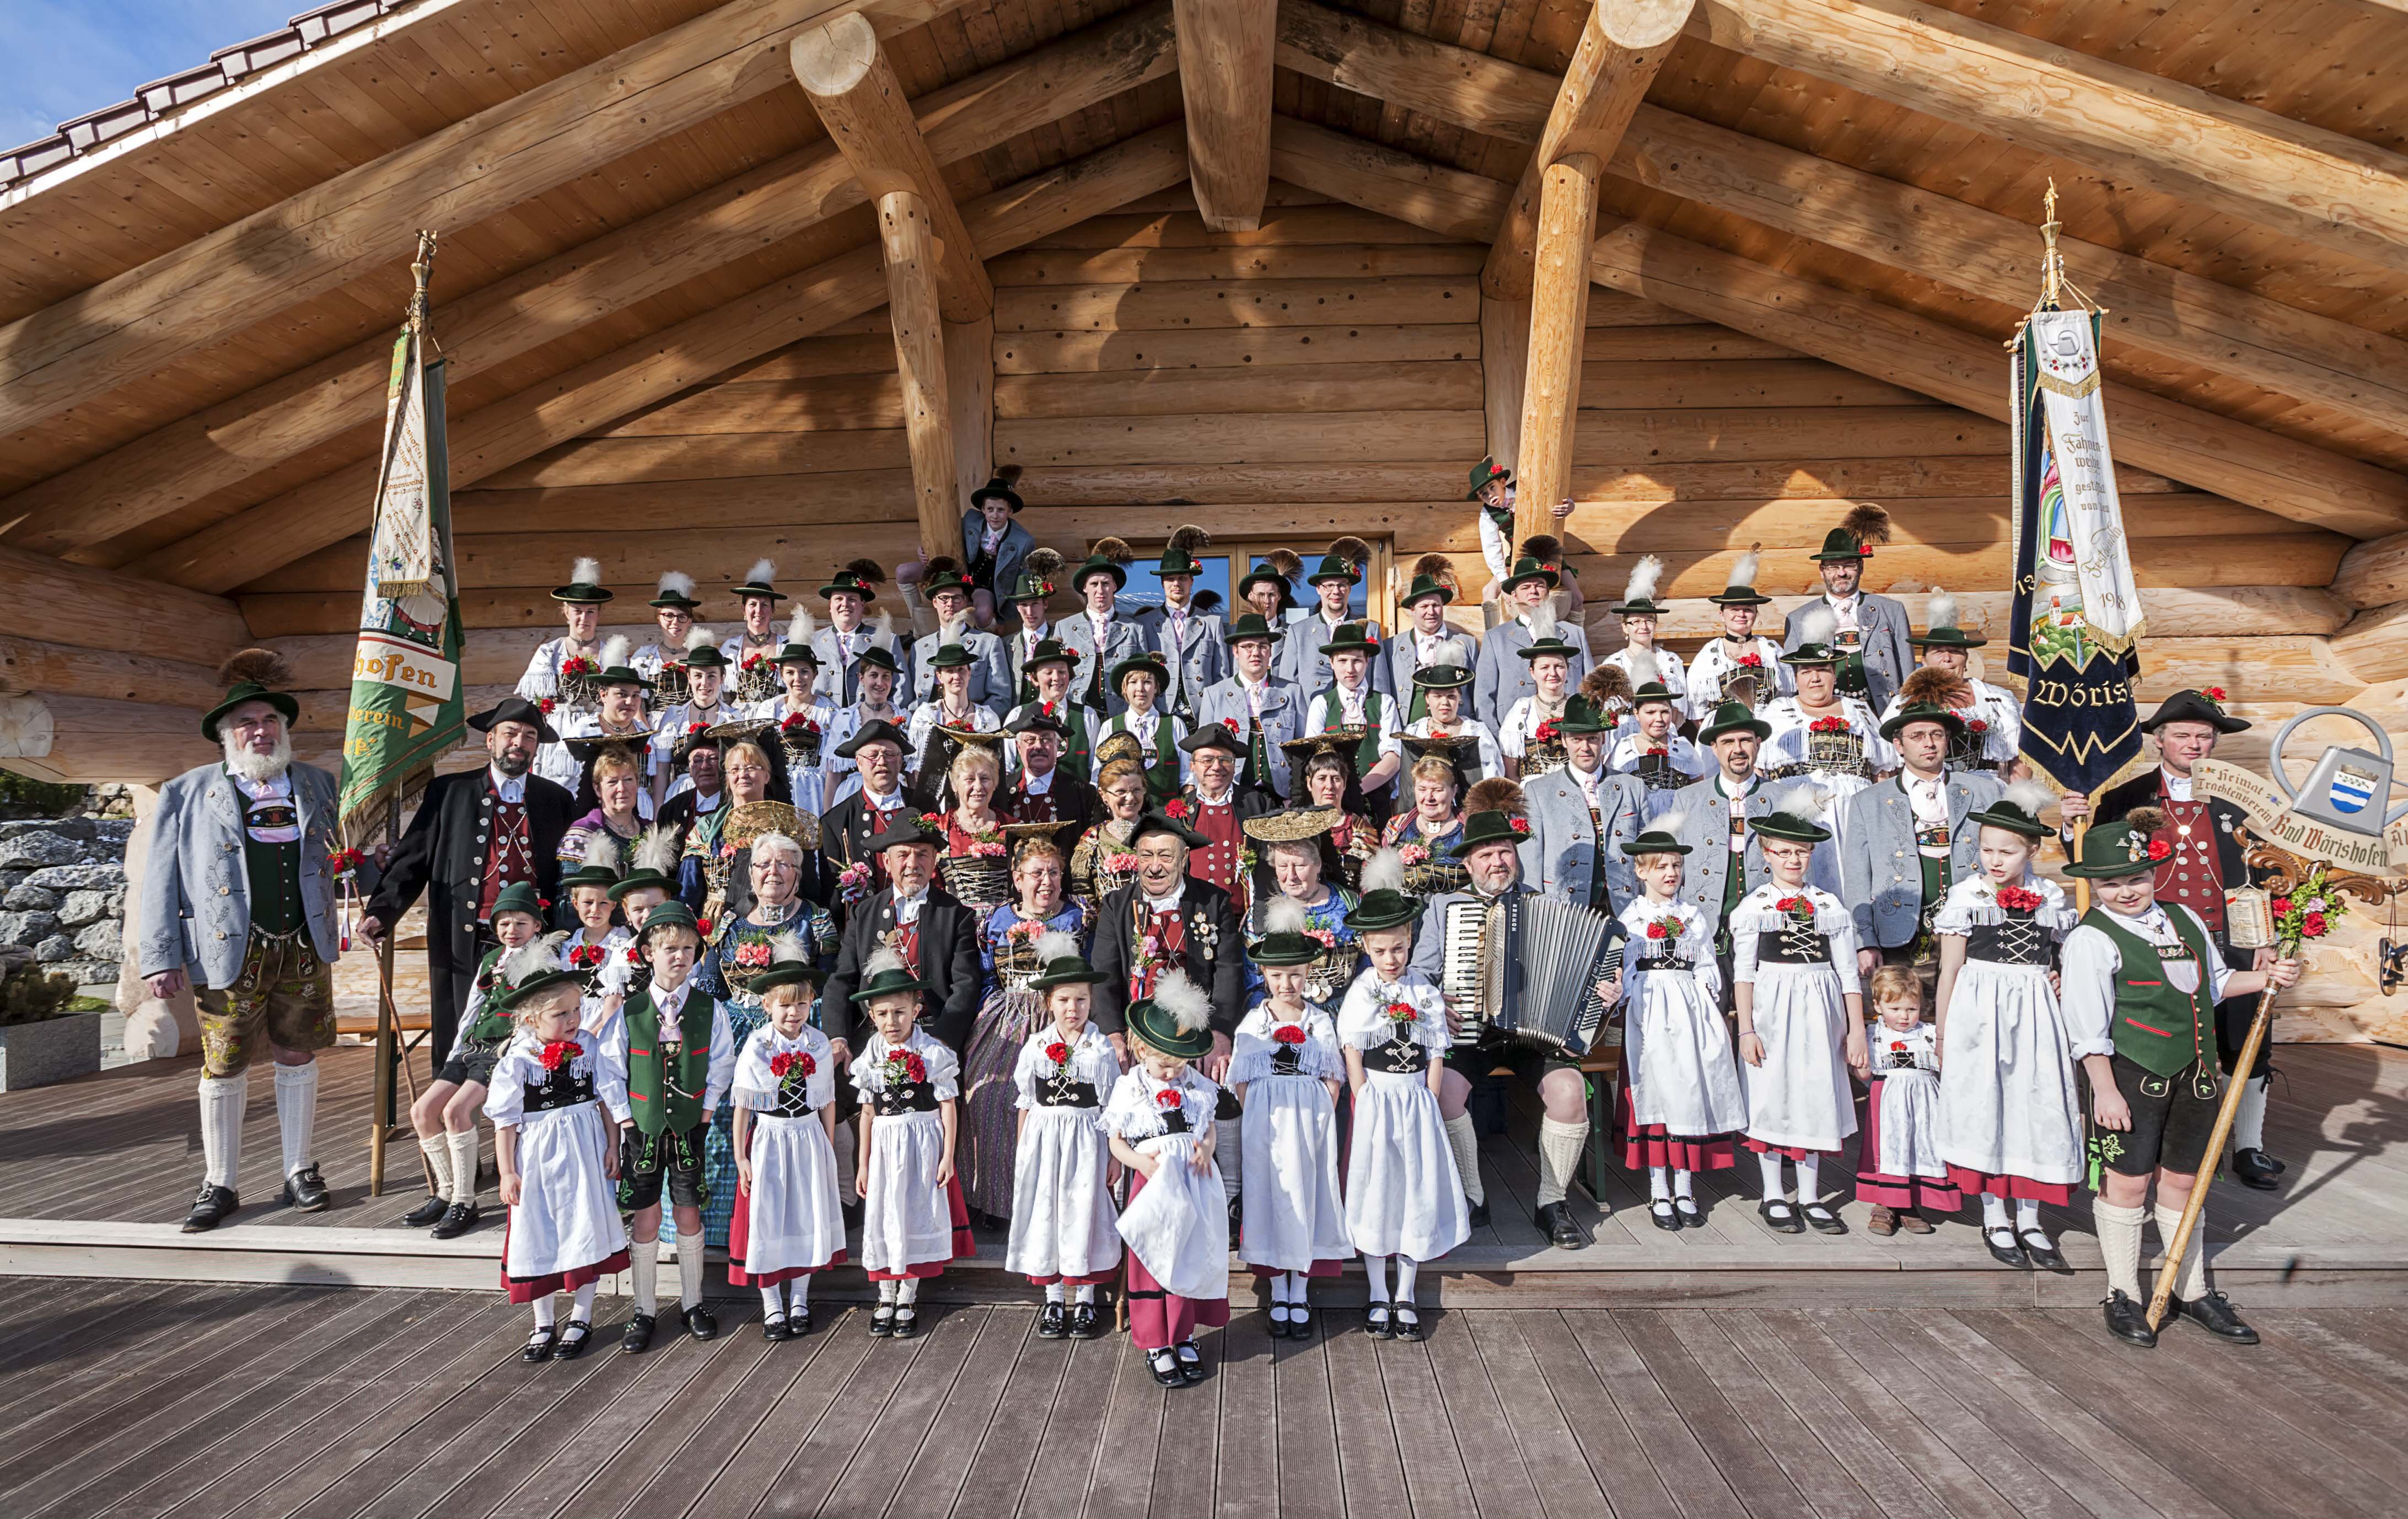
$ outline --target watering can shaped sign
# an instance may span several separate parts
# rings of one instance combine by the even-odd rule
[[[2408,803],[2390,805],[2395,766],[2390,742],[2383,729],[2364,714],[2349,708],[2325,707],[2303,710],[2282,725],[2272,742],[2270,780],[2231,764],[2202,761],[2197,773],[2207,794],[2233,802],[2245,810],[2253,836],[2301,856],[2372,874],[2408,873]],[[2357,722],[2371,737],[2378,752],[2341,745],[2330,746],[2315,760],[2303,785],[2293,789],[2281,761],[2286,744],[2301,724],[2327,715]]]

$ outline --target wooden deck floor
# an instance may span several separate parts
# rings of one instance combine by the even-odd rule
[[[1461,1311],[1437,1315],[1426,1344],[1373,1341],[1349,1323],[1305,1345],[1270,1341],[1258,1312],[1204,1338],[1210,1381],[1166,1395],[1123,1340],[1040,1341],[1027,1308],[974,1305],[939,1311],[914,1342],[872,1341],[853,1309],[804,1340],[771,1346],[734,1311],[714,1343],[665,1337],[651,1354],[526,1368],[516,1359],[526,1311],[465,1293],[65,1283],[0,1304],[0,1510],[16,1519],[551,1516],[1186,1515],[1686,1519],[1804,1516],[2166,1519],[2399,1513],[2408,1503],[2408,1335],[2386,1313],[2341,1310],[2261,1315],[2270,1342],[2243,1352],[2180,1331],[2149,1354],[2106,1344],[2089,1313],[2071,1311]]]
[[[1440,1266],[1451,1301],[1466,1302],[1510,1273],[1523,1283],[1550,1272],[1562,1283],[1614,1272],[1620,1283],[1652,1283],[1653,1300],[1708,1297],[1774,1281],[1790,1290],[1842,1286],[1851,1273],[1889,1273],[1858,1288],[1897,1291],[1902,1271],[1924,1301],[2078,1303],[2097,1300],[2096,1255],[2085,1202],[2051,1218],[2082,1277],[2048,1280],[2000,1271],[1983,1251],[1971,1210],[1929,1237],[1879,1240],[1862,1230],[1866,1209],[1849,1199],[1841,1210],[1856,1228],[1844,1238],[1775,1236],[1756,1216],[1756,1176],[1752,1165],[1701,1180],[1710,1226],[1670,1235],[1646,1221],[1643,1179],[1611,1170],[1595,1247],[1578,1254],[1548,1250],[1527,1214],[1536,1172],[1531,1114],[1521,1112],[1508,1134],[1488,1139],[1483,1155],[1495,1221]],[[2344,1278],[2363,1284],[2386,1272],[2391,1292],[2408,1296],[2408,1053],[2376,1045],[2284,1047],[2270,1126],[2270,1147],[2292,1164],[2282,1189],[2268,1195],[2220,1182],[2209,1220],[2216,1268],[2233,1282],[2256,1288]],[[200,1173],[194,1095],[196,1061],[137,1064],[69,1084],[0,1096],[0,1218],[170,1226],[180,1218]],[[385,1197],[366,1196],[370,1052],[343,1047],[323,1060],[317,1150],[337,1205],[322,1214],[296,1214],[277,1206],[279,1154],[271,1084],[263,1069],[252,1083],[237,1223],[255,1236],[267,1229],[372,1231],[399,1243],[424,1240],[395,1223],[422,1196],[417,1154],[406,1140],[392,1149]],[[491,1225],[456,1244],[498,1249],[498,1229]],[[1827,1190],[1848,1198],[1848,1172],[1826,1168]],[[1599,1290],[1598,1306],[1634,1300]],[[2308,1301],[2376,1301],[2365,1296]]]

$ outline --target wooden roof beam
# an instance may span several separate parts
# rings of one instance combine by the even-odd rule
[[[1641,105],[1607,172],[2007,306],[2026,307],[2038,288],[2036,227],[1964,202],[1655,107]],[[2158,356],[2207,368],[2394,430],[2408,431],[2408,343],[2096,244],[2063,236],[2059,243],[2073,279],[2111,309],[2108,337]],[[1285,0],[1280,64],[1508,141],[1536,143],[1547,119],[1555,83],[1543,73],[1402,32],[1306,0]]]
[[[2250,221],[2379,266],[2408,271],[2408,156],[2217,96],[2206,91],[1911,0],[1701,0],[1688,34],[1760,60],[1842,84],[1859,93],[2087,165],[2108,177]]]
[[[885,304],[886,293],[878,249],[870,244],[634,342],[454,422],[451,440],[451,481],[455,490],[671,395],[724,370]],[[357,531],[373,488],[373,465],[365,463],[323,476],[145,557],[136,571],[179,585],[221,592],[244,584]],[[963,211],[967,228],[981,256],[992,256],[1186,179],[1188,169],[1182,128],[1174,122],[979,199]]]
[[[1215,231],[1251,231],[1258,229],[1269,180],[1272,76],[1278,27],[1276,0],[1174,0],[1181,83],[1194,168],[1193,188],[1206,225]]]
[[[796,235],[863,202],[847,161],[824,142],[812,144],[437,308],[437,323],[454,384],[575,331],[588,322]],[[96,545],[228,487],[380,417],[393,344],[380,333],[326,359],[189,416],[0,501],[0,539],[40,552],[64,553]],[[1173,71],[1170,0],[1158,0],[922,97],[917,127],[940,165],[974,156],[1037,124],[1056,122]]]
[[[1611,160],[1647,89],[1683,34],[1697,0],[1600,0],[1589,15],[1572,59],[1557,90],[1536,150],[1509,203],[1506,217],[1482,273],[1483,293],[1497,299],[1518,300],[1531,295],[1545,171],[1584,154],[1600,166]]]
[[[2005,353],[1995,339],[1950,327],[1861,295],[1818,283],[1637,223],[1601,219],[1589,266],[1597,281],[1659,305],[1758,337],[1998,420],[2006,420]],[[2408,479],[2133,387],[2110,382],[2104,389],[2112,442],[2119,459],[2242,503],[2361,538],[2381,537],[2408,527]]]
[[[1482,244],[1493,239],[1504,215],[1509,188],[1483,176],[1440,165],[1387,147],[1281,115],[1273,120],[1270,170],[1281,179],[1447,236]]]
[[[899,192],[915,196],[934,244],[923,251],[934,259],[935,295],[946,320],[969,322],[992,312],[995,293],[931,150],[915,122],[909,100],[868,21],[853,14],[806,32],[795,39],[789,50],[793,71],[865,193],[880,206],[883,227],[888,196]]]
[[[883,35],[895,35],[957,7],[967,0],[733,0],[718,8],[476,114],[0,328],[0,436],[13,434],[377,269],[398,264],[416,228],[472,226],[607,163],[780,88],[787,79],[781,49],[800,29],[843,14],[868,11]]]

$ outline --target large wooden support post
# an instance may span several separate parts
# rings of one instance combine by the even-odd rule
[[[1545,169],[1538,229],[1517,474],[1517,534],[1541,531],[1553,505],[1569,494],[1574,422],[1579,397],[1587,301],[1588,251],[1593,236],[1600,161],[1590,154],[1574,154]]]
[[[912,190],[893,190],[878,197],[877,208],[923,552],[964,555],[960,516],[962,503],[945,367],[945,341],[936,281],[937,241],[925,202]]]
[[[947,322],[944,326],[945,378],[951,405],[957,486],[965,493],[974,491],[993,475],[994,395],[995,375],[993,317],[968,322]]]
[[[1611,161],[1652,80],[1680,38],[1696,0],[1598,0],[1555,96],[1541,140],[1518,184],[1484,269],[1483,289],[1491,295],[1511,299],[1529,295],[1534,286],[1533,262],[1541,213],[1541,179],[1550,167],[1575,154],[1588,154],[1602,164]]]
[[[1273,65],[1278,32],[1277,0],[1174,0],[1174,23],[1195,194],[1206,225],[1215,231],[1258,230],[1269,177]]]
[[[1481,300],[1482,370],[1487,454],[1509,468],[1518,466],[1523,406],[1526,390],[1531,316],[1531,301],[1497,299],[1484,294]]]

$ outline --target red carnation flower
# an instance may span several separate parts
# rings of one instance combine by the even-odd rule
[[[820,725],[806,714],[796,713],[788,716],[781,724],[781,732],[790,735],[817,734],[821,732]]]
[[[696,928],[699,936],[706,940],[711,937],[714,925],[712,920],[708,917],[697,920]]]
[[[2170,856],[2172,847],[2164,839],[2151,839],[2147,849],[2148,858],[2153,861],[2161,861]]]
[[[1650,757],[1667,757],[1669,753],[1669,747],[1660,745],[1650,745],[1645,751],[1645,754]]]
[[[1985,735],[1988,730],[1988,725],[1985,720],[1977,717],[1967,720],[1966,725],[1970,734],[1976,736]]]
[[[1271,1036],[1274,1041],[1283,1046],[1296,1046],[1305,1043],[1308,1036],[1300,1026],[1294,1025],[1281,1025],[1274,1029]]]
[[[555,708],[555,703],[553,698],[548,696],[539,699],[538,705],[541,711],[548,714],[552,713]]]
[[[2287,896],[2281,896],[2273,899],[2271,905],[2272,911],[2277,915],[2286,914],[2292,910],[2291,899]]]
[[[1761,668],[1763,661],[1757,652],[1753,650],[1738,657],[1734,664],[1740,666],[1753,668]]]
[[[1509,818],[1509,826],[1512,832],[1519,836],[1527,836],[1530,831],[1530,826],[1526,819],[1519,817]]]
[[[1542,743],[1554,741],[1558,736],[1558,727],[1555,720],[1550,719],[1541,722],[1535,730],[1533,736],[1536,740]]]
[[[773,1077],[782,1081],[792,1069],[797,1057],[796,1053],[781,1053],[772,1056],[769,1062],[770,1070]]]
[[[1393,1023],[1400,1025],[1418,1022],[1420,1012],[1412,1002],[1399,1000],[1389,1003],[1384,1010],[1385,1016]]]
[[[1847,732],[1850,725],[1845,718],[1837,716],[1828,716],[1815,720],[1810,724],[1810,732],[1818,733]]]
[[[2224,688],[2217,686],[2211,686],[2203,690],[2201,694],[2210,702],[2220,705],[2228,698]]]
[[[1164,815],[1171,820],[1183,822],[1188,819],[1191,810],[1187,802],[1182,798],[1174,798],[1168,801],[1163,808]]]
[[[626,961],[631,965],[641,966],[643,962],[639,948],[636,945],[631,943],[625,951]]]
[[[1893,1052],[1904,1052],[1908,1047],[1905,1041],[1894,1039],[1889,1042],[1888,1048]]]
[[[1670,937],[1670,931],[1667,924],[1660,921],[1648,923],[1645,932],[1647,939],[1659,940]]]
[[[1183,1104],[1183,1097],[1176,1088],[1166,1088],[1156,1093],[1154,1099],[1158,1109],[1167,1111],[1180,1110]]]
[[[606,957],[603,947],[598,945],[578,944],[570,950],[570,962],[573,967],[580,969],[598,967]]]
[[[2301,925],[2303,936],[2309,938],[2320,938],[2327,932],[2329,924],[2325,915],[2321,913],[2310,912],[2303,917]]]
[[[2044,898],[2036,892],[2020,887],[2010,886],[2000,888],[1996,894],[1996,899],[2002,908],[2012,911],[2032,911],[2041,907]]]
[[[1056,1040],[1048,1044],[1044,1051],[1045,1056],[1048,1060],[1057,1065],[1067,1064],[1070,1053],[1066,1041]]]
[[[904,1067],[909,1080],[913,1082],[919,1082],[927,1079],[924,1062],[921,1056],[915,1053],[907,1052],[904,1058]]]
[[[1776,905],[1778,910],[1801,918],[1811,917],[1814,910],[1812,900],[1801,896],[1792,896],[1779,900]]]
[[[548,1071],[558,1071],[578,1052],[579,1046],[575,1040],[553,1040],[543,1045],[539,1059],[543,1068]]]

